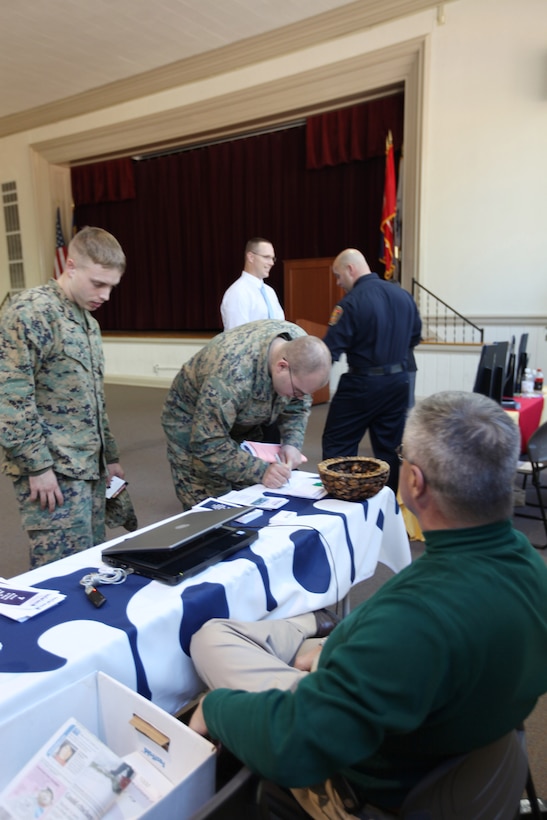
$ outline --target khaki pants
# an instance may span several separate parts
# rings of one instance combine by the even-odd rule
[[[316,622],[313,613],[286,619],[243,622],[233,620],[213,619],[204,624],[191,638],[190,653],[198,674],[210,690],[224,687],[254,692],[275,688],[290,690],[295,689],[300,679],[309,673],[294,668],[292,664],[298,653],[306,651],[320,641],[311,637],[316,633]]]
[[[299,654],[307,651],[323,641],[312,637],[316,630],[315,616],[311,613],[287,619],[243,622],[233,620],[213,619],[206,623],[193,635],[190,646],[190,653],[199,675],[209,689],[224,687],[256,692],[274,688],[294,691],[301,679],[309,673],[296,669],[292,665]],[[291,790],[296,800],[311,817],[326,820],[391,820],[391,816],[369,807],[357,810],[343,789],[335,787],[331,779],[317,786]]]

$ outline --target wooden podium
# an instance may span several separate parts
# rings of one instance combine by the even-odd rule
[[[286,318],[290,321],[296,322],[300,318],[309,320],[326,326],[334,305],[344,296],[344,291],[336,283],[332,270],[333,257],[326,258],[288,260],[284,261],[284,307]]]
[[[327,324],[334,305],[343,297],[344,291],[336,283],[332,270],[333,257],[326,258],[288,260],[284,261],[284,306],[286,318],[302,327],[309,334],[323,338],[327,330]],[[330,397],[329,384],[313,394],[313,405],[328,402]]]

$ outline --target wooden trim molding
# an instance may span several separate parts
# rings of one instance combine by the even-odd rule
[[[403,87],[412,74],[423,47],[423,38],[418,38],[364,54],[229,93],[148,115],[35,143],[31,147],[52,164],[65,164],[88,162],[192,143],[231,135],[258,128],[289,122],[294,119],[360,101],[373,93]]]
[[[45,105],[0,118],[0,137],[32,129],[99,110],[211,77],[306,48],[438,6],[438,0],[355,0],[346,5],[287,26],[188,58]]]
[[[52,165],[67,165],[120,156],[126,156],[169,146],[182,145],[242,133],[248,130],[289,122],[307,115],[358,102],[382,92],[405,88],[405,138],[403,180],[405,222],[404,227],[403,286],[409,291],[412,278],[419,279],[419,230],[423,119],[424,113],[425,62],[428,51],[428,36],[424,35],[383,48],[242,89],[137,118],[34,143],[31,148],[37,158]]]

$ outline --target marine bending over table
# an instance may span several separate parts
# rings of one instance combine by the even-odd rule
[[[162,415],[162,423],[167,439],[167,452],[177,495],[185,510],[209,496],[216,496],[260,482],[272,490],[281,487],[302,461],[301,449],[311,406],[311,394],[326,384],[330,376],[331,356],[325,344],[318,337],[309,336],[297,325],[285,321],[263,320],[242,325],[218,335],[182,366],[169,391]],[[281,438],[281,461],[270,464],[241,450],[240,445],[244,439],[260,440],[260,425],[278,422]]]

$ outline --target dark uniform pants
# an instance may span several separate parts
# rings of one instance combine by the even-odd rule
[[[345,456],[354,456],[358,454],[359,445],[365,433],[369,431],[372,448],[375,457],[386,461],[390,467],[390,476],[387,484],[397,493],[399,466],[399,460],[395,450],[401,443],[408,408],[409,388],[409,380],[407,371],[395,374],[376,376],[345,373],[341,376],[337,390],[331,402],[322,437],[322,451],[323,459]]]

